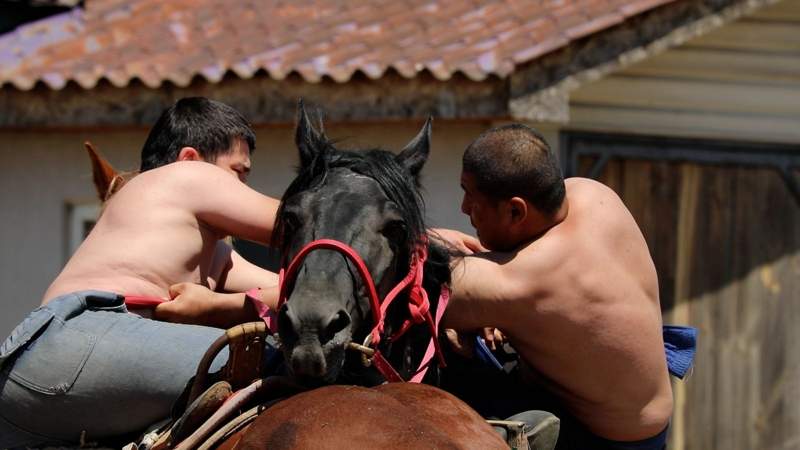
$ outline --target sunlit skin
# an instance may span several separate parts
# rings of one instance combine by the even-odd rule
[[[479,191],[471,174],[465,172],[460,180],[464,191],[462,211],[469,216],[483,245],[495,251],[455,260],[453,268],[453,296],[444,320],[446,327],[468,332],[488,326],[500,328],[521,355],[526,378],[553,391],[571,413],[597,435],[614,440],[638,440],[654,436],[667,426],[672,410],[672,395],[664,354],[656,272],[645,241],[635,221],[616,194],[605,186],[592,180],[575,178],[566,180],[566,199],[560,210],[549,216],[541,214],[530,202],[518,197],[501,200],[492,199]]]
[[[43,303],[60,295],[81,290],[92,289],[176,300],[160,305],[156,311],[156,318],[179,322],[224,326],[255,319],[254,310],[248,308],[243,294],[207,296],[208,289],[236,293],[258,286],[276,290],[277,275],[250,264],[219,239],[231,235],[266,244],[271,236],[278,201],[248,188],[244,183],[250,170],[250,150],[246,142],[237,139],[228,153],[219,156],[213,164],[205,163],[194,148],[188,147],[181,149],[178,162],[142,173],[131,180],[109,200],[95,227],[45,293]]]

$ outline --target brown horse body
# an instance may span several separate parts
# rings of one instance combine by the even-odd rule
[[[413,449],[426,448],[449,449],[505,449],[507,445],[485,420],[463,402],[445,391],[428,385],[408,383],[391,383],[372,388],[337,385],[324,387],[298,394],[272,407],[259,416],[249,427],[234,435],[219,447],[233,449]]]

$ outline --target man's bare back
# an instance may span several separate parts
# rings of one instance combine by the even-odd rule
[[[199,283],[214,288],[220,280],[221,266],[214,258],[217,241],[228,234],[263,243],[269,242],[277,201],[254,191],[238,180],[235,175],[214,165],[203,162],[186,161],[171,164],[145,172],[131,180],[109,202],[93,230],[46,292],[43,303],[60,295],[81,290],[91,289],[168,299],[170,285],[183,282]]]
[[[454,299],[490,298],[495,300],[470,314],[453,314],[447,326],[466,328],[477,325],[472,314],[485,315],[480,322],[491,321],[504,332],[527,364],[531,377],[543,384],[561,398],[565,406],[594,433],[612,440],[636,440],[651,437],[666,428],[672,409],[671,389],[663,349],[657,278],[645,241],[633,218],[613,191],[593,180],[573,178],[565,181],[568,211],[564,220],[533,241],[523,245],[513,253],[494,253],[466,258],[453,270]]]

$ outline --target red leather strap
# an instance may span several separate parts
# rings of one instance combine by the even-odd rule
[[[371,360],[375,367],[388,382],[401,382],[405,381],[393,367],[385,358],[379,350],[376,350]]]
[[[154,309],[159,304],[166,302],[167,300],[162,298],[145,296],[125,295],[125,305],[130,309]]]
[[[312,250],[325,249],[337,251],[350,259],[357,269],[367,288],[367,292],[371,303],[371,307],[375,323],[380,322],[380,304],[374,283],[368,269],[360,256],[352,248],[341,242],[331,239],[320,239],[309,243],[296,255],[285,271],[282,268],[279,275],[280,281],[280,290],[278,302],[278,308],[280,309],[287,299],[289,286],[293,283],[301,266],[303,261]]]
[[[245,292],[245,298],[250,301],[250,302],[256,311],[258,315],[264,322],[271,334],[277,333],[277,313],[261,301],[261,288],[256,287],[250,289]]]

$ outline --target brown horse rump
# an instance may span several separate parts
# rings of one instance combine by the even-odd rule
[[[298,394],[275,405],[259,417],[244,431],[227,442],[223,447],[241,449],[305,449],[378,448],[389,449],[426,448],[449,449],[507,449],[507,445],[484,419],[456,397],[433,386],[409,383],[391,383],[372,388],[341,385],[327,386]]]

